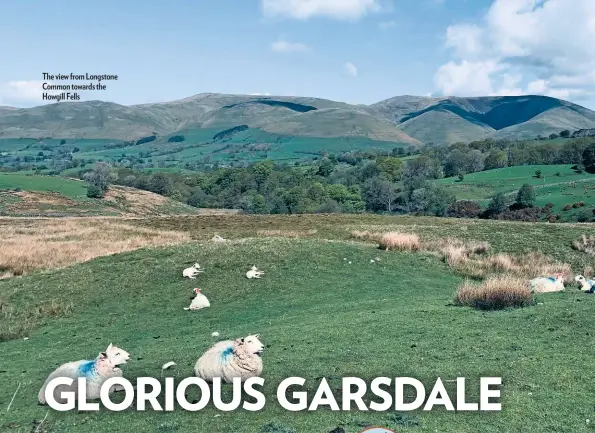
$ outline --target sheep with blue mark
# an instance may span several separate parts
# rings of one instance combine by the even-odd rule
[[[259,377],[263,369],[262,355],[264,350],[264,346],[259,339],[259,334],[233,340],[229,340],[218,342],[205,352],[197,361],[195,367],[195,375],[200,378],[208,382],[212,382],[214,377],[220,377],[225,383],[231,383],[234,377],[239,377],[243,381],[251,377]]]
[[[556,273],[554,277],[541,277],[535,278],[530,281],[530,287],[533,292],[542,293],[560,292],[565,290],[565,279],[562,273]]]
[[[80,377],[86,377],[86,393],[88,399],[96,399],[100,397],[100,392],[102,384],[108,379],[114,377],[123,377],[123,372],[118,366],[126,363],[130,358],[129,353],[117,347],[110,344],[105,352],[101,352],[95,360],[82,360],[63,364],[51,373],[44,383],[38,395],[39,403],[45,405],[47,401],[45,394],[46,389],[48,385],[53,379],[66,377],[76,380],[71,386],[61,385],[55,388],[54,393],[54,399],[59,403],[65,403],[66,401],[62,396],[62,392],[67,391],[71,391],[78,395],[76,379]],[[118,390],[115,386],[110,389],[110,393]]]

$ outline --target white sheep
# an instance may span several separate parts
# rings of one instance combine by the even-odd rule
[[[591,280],[587,280],[584,276],[580,275],[576,275],[575,279],[581,286],[581,290],[586,293],[594,293],[595,291],[595,280],[589,279]]]
[[[212,382],[213,378],[220,377],[225,383],[231,383],[234,377],[240,377],[242,382],[251,377],[259,377],[263,369],[263,363],[261,357],[264,350],[264,346],[259,340],[259,334],[258,334],[232,340],[218,342],[205,352],[198,360],[195,366],[195,375],[200,378],[208,382]]]
[[[196,279],[199,273],[203,273],[205,271],[201,270],[199,263],[195,263],[193,266],[188,268],[184,269],[183,273],[183,277],[186,277],[192,279]]]
[[[199,310],[203,308],[210,307],[210,303],[206,296],[200,293],[202,289],[198,288],[194,288],[194,292],[196,296],[193,299],[190,306],[188,308],[184,308],[184,310]]]
[[[556,273],[554,277],[541,277],[535,278],[530,281],[530,287],[533,292],[542,293],[546,293],[564,291],[565,289],[564,283],[565,279],[561,273]]]
[[[226,239],[218,235],[214,235],[214,236],[211,240],[211,241],[219,243],[221,242],[225,242],[226,240]]]
[[[59,377],[64,377],[71,378],[75,380],[71,386],[61,385],[55,388],[54,393],[54,399],[60,403],[65,403],[65,399],[61,398],[62,391],[73,391],[77,396],[78,392],[76,379],[80,377],[86,377],[86,393],[88,399],[95,399],[99,398],[102,384],[108,379],[112,377],[123,377],[123,372],[118,366],[126,363],[131,358],[129,353],[117,347],[110,344],[105,352],[101,352],[95,360],[82,360],[63,364],[51,373],[46,380],[38,394],[38,399],[40,404],[46,404],[45,390],[50,381]],[[114,386],[110,389],[110,393],[122,389],[118,386]]]
[[[257,279],[261,278],[262,274],[263,276],[265,272],[258,270],[256,266],[252,266],[252,268],[246,273],[246,277],[249,279],[257,278]]]

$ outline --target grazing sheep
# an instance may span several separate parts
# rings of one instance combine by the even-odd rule
[[[208,382],[212,382],[213,378],[220,377],[224,382],[231,383],[234,377],[240,377],[242,382],[251,377],[258,377],[262,373],[263,365],[261,357],[264,350],[264,346],[259,340],[259,334],[233,340],[235,341],[230,340],[218,342],[205,352],[198,360],[195,366],[195,375]]]
[[[194,288],[194,292],[196,295],[192,301],[190,306],[188,308],[184,308],[184,310],[199,310],[203,308],[210,307],[210,303],[206,296],[200,293],[202,289],[198,288]]]
[[[192,279],[196,279],[197,275],[200,273],[204,272],[204,271],[200,269],[200,265],[196,262],[193,266],[188,268],[184,269],[183,273],[183,277],[186,277]]]
[[[246,273],[246,277],[249,279],[257,278],[257,279],[261,278],[262,274],[263,276],[265,272],[258,270],[256,266],[252,266],[252,268]]]
[[[539,293],[546,293],[563,291],[565,290],[564,283],[564,278],[562,274],[558,273],[553,277],[541,277],[535,278],[530,281],[531,291]]]
[[[226,240],[226,239],[218,235],[214,235],[214,236],[211,240],[211,241],[216,242],[225,242]]]
[[[60,398],[63,391],[74,391],[76,396],[78,392],[76,379],[79,377],[86,377],[86,391],[88,399],[95,399],[99,398],[102,384],[108,379],[112,377],[123,377],[122,371],[118,366],[126,363],[130,358],[129,353],[117,347],[110,344],[105,352],[101,352],[95,360],[82,360],[63,364],[51,373],[46,380],[38,394],[39,403],[44,405],[46,404],[45,391],[47,386],[51,380],[60,377],[65,377],[75,379],[75,382],[71,386],[61,385],[55,388],[54,393],[54,399],[60,403],[65,403],[65,399]],[[117,386],[110,388],[110,393],[118,390]]]
[[[595,292],[595,280],[587,280],[584,276],[580,275],[576,275],[575,279],[581,286],[581,290],[586,293],[590,293],[591,294]]]

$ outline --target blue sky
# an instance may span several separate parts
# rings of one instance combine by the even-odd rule
[[[108,90],[83,94],[83,100],[100,99],[128,105],[177,99],[204,92],[313,96],[355,103],[371,103],[401,94],[469,96],[519,94],[544,94],[568,99],[595,109],[595,3],[591,0],[192,0],[146,1],[104,0],[97,2],[28,0],[3,0],[0,10],[0,53],[0,104],[25,107],[41,105],[42,72],[63,73],[118,74],[118,82],[107,82]],[[568,17],[568,23],[561,22],[560,16]]]

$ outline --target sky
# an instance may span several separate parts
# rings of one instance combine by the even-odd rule
[[[562,98],[595,110],[595,0],[190,0],[146,1],[106,0],[99,2],[28,0],[2,0],[0,10],[0,105],[27,107],[42,105],[43,71],[52,74],[115,74],[119,80],[106,82],[106,91],[79,92],[82,100],[103,100],[126,105],[176,100],[204,92],[318,97],[358,104],[371,104],[397,95],[442,96],[477,96],[539,94]],[[74,84],[70,80],[53,84]]]

